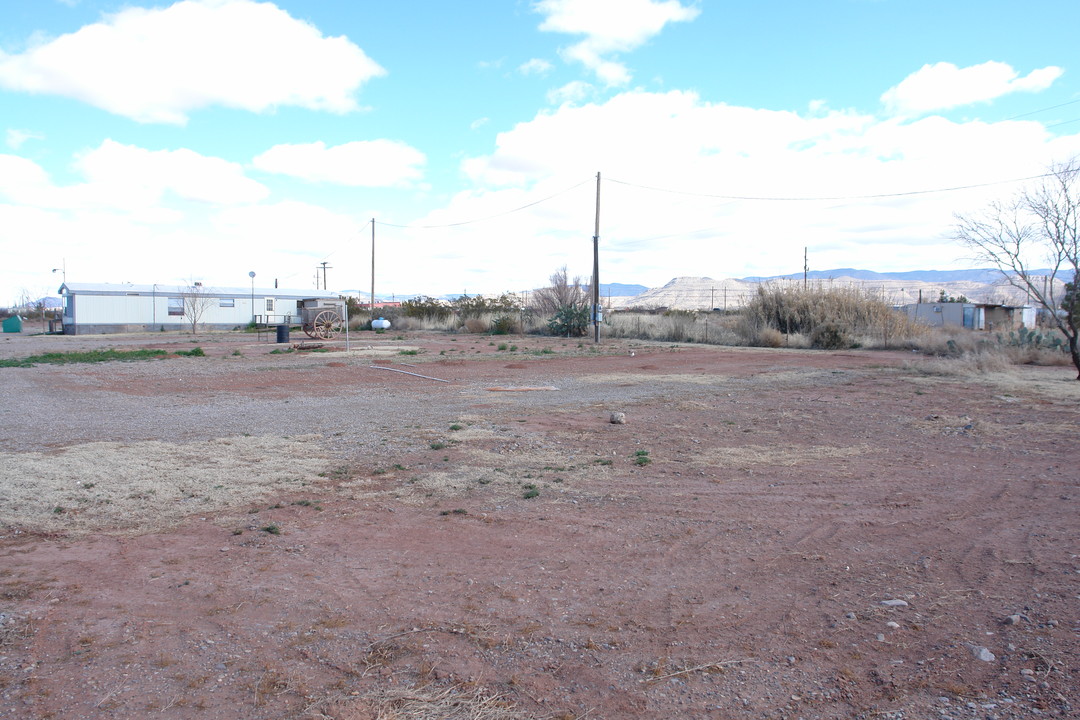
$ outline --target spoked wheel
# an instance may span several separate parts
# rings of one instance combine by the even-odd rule
[[[328,340],[335,338],[341,331],[341,320],[337,313],[333,311],[322,311],[317,314],[314,319],[312,324],[313,336],[321,339]]]

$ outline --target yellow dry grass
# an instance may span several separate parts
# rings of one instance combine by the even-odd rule
[[[279,491],[294,490],[318,480],[318,474],[330,464],[318,445],[319,436],[290,437],[233,437],[193,443],[143,442],[106,442],[77,445],[46,453],[0,453],[0,486],[6,489],[0,497],[0,524],[1,528],[38,532],[59,532],[76,535],[97,531],[131,533],[151,532],[172,526],[191,514],[215,512],[253,501]]]
[[[329,699],[323,703],[332,715],[320,714],[320,718],[330,716],[344,720],[524,720],[529,717],[518,709],[513,701],[506,696],[476,685],[432,686],[410,688],[381,687],[361,697]]]
[[[760,445],[709,449],[696,456],[691,464],[719,467],[778,466],[790,467],[806,463],[815,463],[823,460],[858,456],[862,456],[872,452],[872,448],[866,445],[838,447],[828,446],[800,447],[783,447]]]
[[[969,358],[936,358],[911,362],[905,369],[916,374],[907,375],[906,379],[913,383],[932,386],[941,383],[966,382],[981,385],[990,394],[1020,399],[1029,396],[1047,398],[1067,404],[1074,404],[1080,400],[1080,381],[1076,381],[1076,370],[1070,367],[1005,366],[1001,369],[982,371],[978,364]]]

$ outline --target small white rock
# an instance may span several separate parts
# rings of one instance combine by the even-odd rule
[[[972,652],[976,659],[985,662],[992,662],[996,660],[996,657],[987,647],[976,646],[972,648]]]
[[[901,626],[898,623],[890,621],[891,622],[886,623],[886,627],[888,627],[892,629],[897,629]]]
[[[889,607],[907,607],[908,603],[906,601],[899,599],[891,599],[887,600],[883,600],[880,604]]]

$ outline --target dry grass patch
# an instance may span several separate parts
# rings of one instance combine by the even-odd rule
[[[296,489],[319,480],[317,476],[331,462],[321,454],[316,435],[288,438],[266,437],[231,437],[191,443],[171,443],[156,441],[128,443],[107,442],[78,445],[46,453],[0,453],[0,485],[7,490],[0,498],[0,527],[29,531],[80,534],[99,531],[131,533],[151,532],[170,527],[191,514],[217,511],[254,501],[276,492]]]
[[[729,376],[702,373],[670,374],[597,373],[582,377],[583,382],[600,384],[607,383],[630,384],[639,384],[643,385],[654,384],[714,385],[718,385],[731,381]]]
[[[1035,396],[1052,399],[1070,405],[1080,402],[1080,385],[1072,368],[1056,367],[1011,366],[1006,364],[994,370],[988,366],[980,371],[977,361],[966,357],[955,358],[938,358],[907,363],[905,369],[913,373],[907,377],[909,381],[920,384],[932,385],[942,382],[965,382],[976,383],[992,394],[1013,397],[1019,401],[1025,397]]]
[[[844,447],[817,446],[813,447],[785,447],[750,445],[748,446],[710,449],[696,456],[691,464],[725,467],[770,466],[782,466],[789,467],[807,463],[814,463],[828,459],[844,458],[867,455],[873,450],[867,445]]]
[[[318,711],[321,718],[331,717],[340,720],[524,720],[528,717],[506,696],[472,684],[458,684],[445,687],[429,684],[416,688],[384,688],[370,692],[360,697],[334,697],[310,707],[309,711]]]
[[[320,717],[332,717],[338,720],[525,720],[529,717],[516,708],[515,704],[505,696],[480,686],[463,684],[443,687],[432,685],[410,688],[382,688],[357,698],[341,698],[328,701]]]

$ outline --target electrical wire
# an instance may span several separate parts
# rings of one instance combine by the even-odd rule
[[[401,225],[379,221],[378,224],[390,227],[410,229],[438,229],[463,226],[497,218],[515,213],[540,204],[566,193],[576,189],[592,181],[591,178],[546,197],[535,201],[514,209],[488,216],[452,223],[436,225]]]
[[[1021,182],[1050,177],[1054,173],[1045,173],[1039,175],[992,182],[942,188],[889,193],[841,196],[806,196],[802,197],[786,196],[742,196],[689,192],[642,185],[619,180],[608,177],[607,181],[631,187],[653,191],[686,196],[745,201],[774,201],[793,202],[816,201],[840,201],[893,198],[958,191]]]
[[[1007,118],[1004,119],[1003,122],[1030,116],[1036,114],[1050,110],[1056,109],[1074,104],[1080,102],[1080,99],[1070,101],[1052,106],[1039,109]]]

